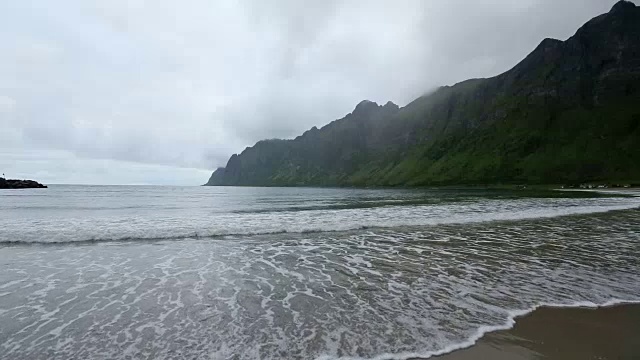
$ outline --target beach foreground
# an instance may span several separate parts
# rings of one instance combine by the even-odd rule
[[[513,329],[488,333],[472,347],[434,358],[440,360],[502,359],[517,360],[542,359],[572,360],[595,359],[640,359],[640,305],[622,305],[597,309],[575,308],[541,308],[526,316],[517,319]]]

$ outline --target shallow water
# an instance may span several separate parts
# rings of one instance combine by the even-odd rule
[[[508,324],[514,314],[542,303],[565,305],[591,305],[640,300],[640,197],[606,197],[588,193],[526,192],[471,190],[396,190],[125,187],[55,186],[47,190],[0,191],[0,352],[13,359],[124,358],[251,359],[426,356],[467,342],[485,330]]]

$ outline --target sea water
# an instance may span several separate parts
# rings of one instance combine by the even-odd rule
[[[0,190],[0,354],[7,359],[283,359],[394,358],[427,357],[472,344],[484,332],[510,326],[514,317],[541,305],[593,307],[640,300],[640,196],[580,192],[461,189],[352,189],[108,186],[53,186],[48,189]]]

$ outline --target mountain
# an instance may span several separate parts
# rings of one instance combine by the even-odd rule
[[[627,1],[620,1],[607,13],[590,20],[566,41],[546,39],[530,54],[512,69],[493,78],[468,80],[455,85],[442,87],[401,108],[390,102],[383,106],[364,100],[350,114],[319,129],[315,127],[292,140],[263,140],[230,158],[226,166],[215,171],[206,185],[296,186],[301,185],[328,186],[408,186],[454,184],[519,183],[567,183],[593,181],[623,181],[640,179],[640,8]]]

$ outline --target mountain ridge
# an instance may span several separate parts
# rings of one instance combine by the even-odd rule
[[[640,179],[640,152],[634,144],[640,143],[640,9],[629,1],[619,1],[609,12],[593,18],[582,26],[567,40],[545,39],[528,55],[511,69],[491,78],[471,79],[440,88],[415,100],[401,108],[390,102],[382,106],[367,100],[359,103],[351,113],[320,128],[314,127],[294,139],[261,141],[230,158],[226,167],[217,169],[206,185],[312,186],[402,186],[520,182],[545,183]]]

